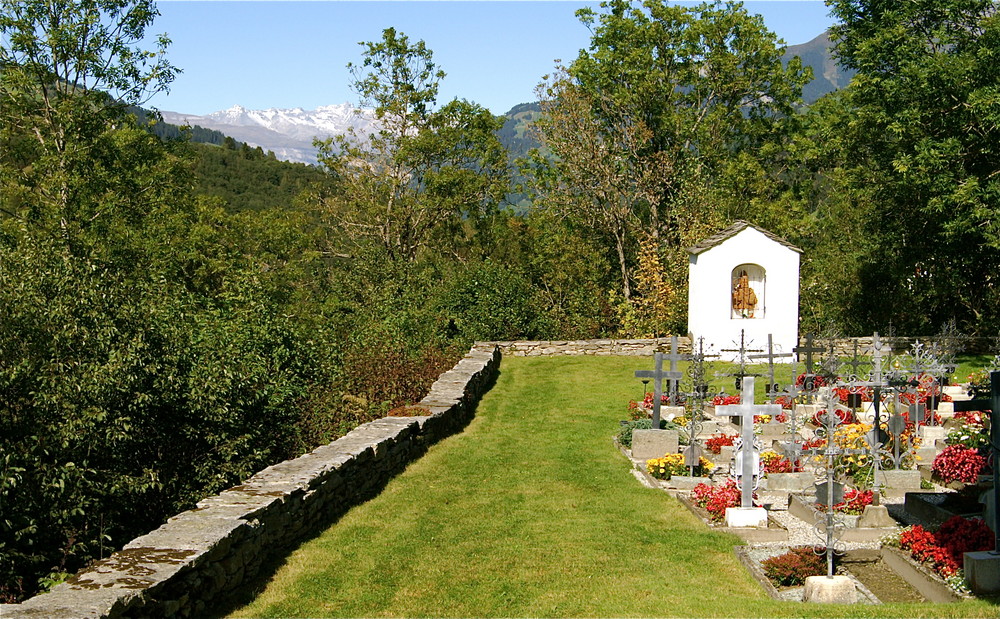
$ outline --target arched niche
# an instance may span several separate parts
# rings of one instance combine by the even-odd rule
[[[734,268],[731,273],[731,293],[730,297],[731,309],[731,318],[740,320],[747,319],[761,319],[765,317],[766,281],[766,270],[759,265],[751,263],[743,263]]]

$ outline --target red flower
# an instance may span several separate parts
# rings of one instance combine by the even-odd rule
[[[732,446],[737,435],[727,435],[720,433],[721,434],[713,435],[705,440],[705,445],[712,453],[717,454],[721,453],[721,448],[724,446]]]
[[[946,447],[936,456],[932,464],[932,473],[946,483],[957,481],[965,483],[974,483],[978,480],[978,476],[986,464],[986,459],[978,454],[977,450],[973,449],[961,444],[957,444]]]

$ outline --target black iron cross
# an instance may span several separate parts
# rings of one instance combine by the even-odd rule
[[[793,348],[793,352],[797,354],[800,362],[802,360],[801,356],[804,352],[806,356],[805,367],[805,373],[812,376],[814,363],[812,353],[823,353],[827,350],[823,347],[813,346],[814,336],[811,332],[806,335],[806,346],[797,346]]]
[[[654,371],[640,370],[634,372],[636,378],[645,378],[653,380],[654,388],[653,405],[652,426],[654,430],[660,428],[660,411],[663,389],[662,380],[668,380],[672,381],[674,392],[676,392],[676,382],[682,377],[682,373],[676,370],[676,360],[656,351],[654,355],[655,367]],[[671,360],[671,371],[663,371],[663,361],[665,357]],[[676,335],[672,339],[672,353],[676,356]]]
[[[759,359],[766,358],[768,361],[768,375],[769,381],[767,385],[766,392],[769,399],[773,401],[780,395],[779,388],[775,381],[774,374],[775,370],[774,365],[776,358],[785,357],[792,357],[794,353],[775,353],[773,347],[773,335],[769,333],[768,336],[767,354],[754,354],[746,356],[749,359]]]
[[[814,345],[814,334],[808,333],[806,337],[806,346],[795,346],[792,351],[798,355],[798,360],[802,362],[802,353],[806,355],[803,387],[807,391],[814,391],[814,381],[811,379],[815,376],[814,371],[813,353],[821,353],[825,352],[825,348]]]
[[[995,543],[992,553],[1000,555],[1000,527],[995,523],[1000,523],[1000,484],[998,480],[1000,476],[1000,418],[997,414],[1000,409],[1000,371],[990,371],[990,399],[981,398],[965,401],[954,402],[954,408],[955,412],[970,411],[982,411],[991,417],[990,439],[993,467],[993,509],[995,521],[994,525]]]

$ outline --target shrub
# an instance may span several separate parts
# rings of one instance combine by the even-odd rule
[[[652,420],[647,418],[633,420],[622,426],[618,433],[617,438],[618,442],[627,449],[631,449],[632,445],[632,441],[633,431],[637,429],[652,429]]]
[[[807,577],[824,575],[826,571],[825,558],[811,547],[806,546],[792,547],[786,554],[765,559],[761,564],[765,574],[775,585],[784,586],[795,586],[802,585]]]

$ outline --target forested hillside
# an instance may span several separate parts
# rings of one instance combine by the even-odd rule
[[[740,218],[777,233],[802,249],[801,332],[933,334],[949,323],[966,335],[993,336],[1000,330],[1000,232],[996,159],[1000,121],[1000,23],[989,0],[947,0],[932,4],[833,0],[835,50],[842,67],[857,73],[848,87],[803,105],[810,70],[784,55],[760,18],[726,2],[690,8],[661,0],[610,0],[578,16],[592,31],[591,46],[547,78],[540,103],[518,106],[507,121],[468,99],[439,100],[440,70],[426,45],[390,28],[362,47],[352,87],[375,108],[381,131],[367,139],[333,137],[320,147],[321,168],[287,164],[264,152],[205,132],[205,144],[154,133],[126,110],[170,85],[175,74],[164,38],[140,46],[157,15],[152,0],[0,0],[0,392],[0,602],[30,595],[169,517],[269,464],[306,451],[421,395],[428,385],[476,340],[632,337],[686,333],[687,248]],[[379,67],[392,67],[407,79],[390,79]]]

